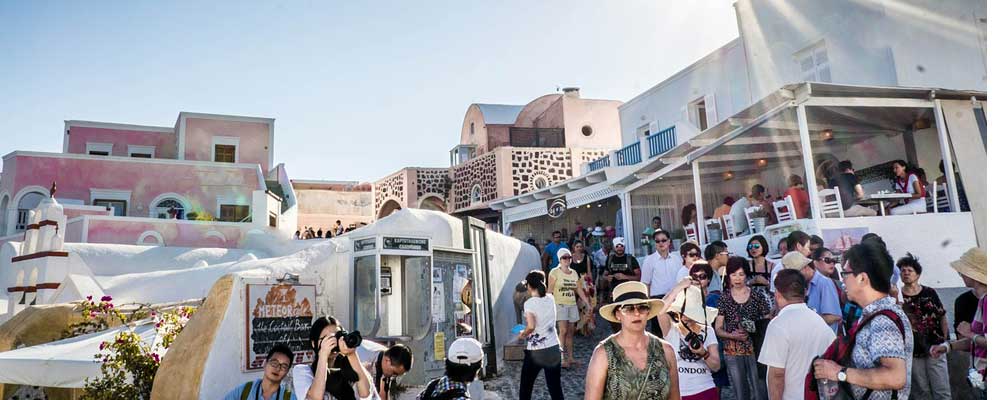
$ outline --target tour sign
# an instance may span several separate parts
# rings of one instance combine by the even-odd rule
[[[359,239],[354,242],[354,251],[358,252],[362,251],[375,250],[376,248],[376,242],[375,238],[369,238],[365,239]]]
[[[383,249],[390,250],[404,250],[425,251],[429,250],[429,240],[427,239],[397,237],[383,237]]]

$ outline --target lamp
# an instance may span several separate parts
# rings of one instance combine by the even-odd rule
[[[733,179],[734,175],[732,171],[725,171],[723,174],[723,179],[726,181]]]
[[[756,161],[756,166],[757,164],[758,168],[763,168],[767,166],[768,162],[766,159],[760,159]]]
[[[822,140],[827,141],[832,140],[833,138],[833,130],[831,129],[825,129],[821,131],[821,136]]]

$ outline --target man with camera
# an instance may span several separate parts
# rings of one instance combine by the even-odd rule
[[[333,316],[322,316],[315,321],[310,330],[310,340],[314,353],[314,359],[311,365],[298,365],[293,368],[291,374],[296,397],[303,400],[323,400],[331,398],[336,400],[359,399],[369,400],[373,398],[371,378],[358,355],[357,348],[362,344],[362,336],[358,331],[346,332]]]

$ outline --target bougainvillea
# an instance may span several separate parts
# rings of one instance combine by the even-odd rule
[[[116,326],[124,326],[114,337],[114,341],[103,341],[94,359],[101,364],[101,376],[95,379],[87,379],[82,400],[137,399],[149,399],[155,374],[161,362],[161,355],[174,341],[194,312],[195,307],[185,306],[158,313],[147,305],[142,305],[130,312],[124,312],[113,304],[111,296],[105,296],[96,302],[89,296],[81,303],[83,322],[73,325],[68,333],[82,334],[99,331]],[[152,323],[156,333],[156,339],[151,343],[144,342],[135,328]]]

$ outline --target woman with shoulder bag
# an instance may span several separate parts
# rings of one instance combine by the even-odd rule
[[[561,384],[561,353],[559,340],[556,329],[556,306],[553,296],[547,293],[545,282],[545,274],[539,270],[532,270],[526,277],[524,283],[531,297],[524,304],[524,317],[527,327],[519,334],[519,338],[526,340],[526,349],[521,374],[519,396],[520,400],[530,400],[534,383],[540,371],[544,370],[546,382],[552,400],[560,400],[564,399]]]

